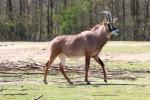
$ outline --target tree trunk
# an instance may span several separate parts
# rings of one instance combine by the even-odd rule
[[[122,8],[123,12],[123,18],[122,16],[123,20],[123,34],[125,34],[125,21],[126,23],[125,18],[125,0],[123,0],[123,5],[122,6],[123,10]]]
[[[90,25],[88,26],[92,27],[93,25],[93,7],[92,0],[89,0],[90,4],[90,9],[89,14],[90,12],[89,19]]]
[[[134,24],[133,33],[133,38],[134,40],[138,40],[139,36],[140,25],[140,21],[139,18],[140,20],[139,15],[140,14],[139,11],[140,7],[139,4],[139,0],[131,0],[131,13],[133,20]]]
[[[20,0],[20,13],[18,14],[23,15],[23,0]]]
[[[9,20],[13,21],[13,16],[12,15],[13,13],[12,0],[7,0],[7,5],[8,17]]]
[[[53,0],[48,0],[47,11],[47,32],[50,37],[52,36],[53,32],[53,18],[52,20],[53,16]]]
[[[143,40],[149,40],[150,38],[150,36],[147,37],[146,31],[147,27],[147,24],[149,16],[149,8],[150,0],[145,0],[145,4],[143,5],[145,5],[144,12],[144,21],[143,34],[145,37],[144,36]],[[148,33],[148,32],[147,31],[147,33]]]
[[[39,32],[40,30],[39,35],[39,41],[41,41],[43,30],[43,20],[42,22],[43,14],[43,0],[39,0],[39,6],[40,16],[40,20],[39,18],[40,22],[40,26],[39,24],[40,28],[40,29]]]
[[[63,0],[64,4],[64,7],[66,7],[68,2],[68,0]]]

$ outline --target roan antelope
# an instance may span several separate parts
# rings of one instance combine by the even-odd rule
[[[85,81],[87,84],[91,84],[90,83],[88,80],[88,73],[90,61],[91,57],[92,58],[98,63],[100,64],[103,70],[104,76],[104,81],[107,82],[107,75],[104,63],[103,62],[98,56],[103,47],[110,38],[112,34],[116,35],[119,31],[112,25],[115,23],[116,19],[113,20],[111,13],[107,11],[103,11],[102,14],[103,12],[106,16],[105,20],[101,23],[97,25],[90,30],[88,31],[84,31],[79,34],[75,35],[71,35],[59,36],[53,39],[50,43],[50,55],[49,59],[44,68],[44,83],[47,84],[47,79],[46,81],[48,70],[51,66],[51,65],[57,56],[59,56],[60,61],[60,65],[59,68],[61,72],[64,76],[67,81],[71,84],[73,84],[69,78],[66,74],[64,70],[65,63],[66,57],[72,57],[85,56],[85,72],[86,70],[85,77]]]

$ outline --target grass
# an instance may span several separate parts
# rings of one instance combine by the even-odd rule
[[[150,77],[150,73],[144,73],[146,72],[141,73],[137,73],[129,72],[129,74],[130,74],[137,77],[136,80],[124,79],[110,79],[109,78],[108,83],[104,83],[103,79],[94,76],[90,74],[89,80],[90,80],[92,84],[90,85],[86,85],[84,81],[84,73],[79,74],[75,73],[71,74],[72,73],[68,73],[68,74],[71,79],[75,84],[73,85],[69,85],[64,78],[60,72],[55,74],[51,71],[48,76],[48,80],[49,84],[46,85],[42,83],[43,75],[41,74],[31,74],[25,72],[18,72],[20,71],[14,72],[14,71],[11,73],[0,73],[0,100],[33,100],[41,96],[42,97],[38,100],[149,100],[150,96],[150,82],[149,84]],[[136,54],[143,53],[150,53],[150,43],[148,42],[109,42],[103,50],[103,52],[110,53],[125,53],[129,54],[138,53]],[[114,70],[118,69],[123,70],[133,70],[131,71],[140,70],[150,70],[150,62],[148,61],[141,61],[115,60],[111,60],[109,61],[105,61],[105,63],[109,68],[110,70]],[[80,65],[83,66],[84,62],[80,61],[79,60],[76,64],[72,61],[71,61],[67,64],[72,66],[76,65]],[[92,61],[91,68],[94,68],[99,65]],[[94,75],[99,75],[98,73]]]
[[[107,44],[106,45],[103,49],[103,52],[108,53],[106,52],[113,53],[150,53],[150,43],[148,42],[120,42],[112,41]]]
[[[106,100],[145,100],[149,100],[150,94],[150,86],[142,85],[134,85],[135,82],[126,81],[122,82],[119,80],[110,80],[108,84],[107,85],[103,84],[85,85],[83,84],[69,85],[65,83],[57,84],[55,83],[46,85],[42,84],[30,83],[21,83],[9,84],[1,85],[1,88],[3,88],[3,91],[0,92],[0,99],[3,100],[20,100],[21,97],[21,100],[32,100],[42,95],[44,96],[40,99],[43,100],[85,100],[101,100],[99,99]],[[16,94],[18,93],[27,94],[25,95],[2,95],[5,94]],[[127,84],[125,85],[120,85],[120,83],[123,84]],[[147,80],[142,80],[145,81],[149,81]]]
[[[150,70],[150,61],[149,60],[147,61],[136,61],[138,60],[134,61],[122,60],[110,60],[108,61],[104,61],[104,62],[107,68],[108,66],[108,69],[111,69],[109,70],[113,69],[128,70]],[[74,65],[79,66],[83,66],[84,68],[84,62],[78,63],[80,61],[74,62],[76,61],[73,61],[65,64],[68,66],[76,66]],[[93,60],[91,60],[90,64],[90,68],[98,68],[99,70],[99,67],[97,67],[101,65],[97,64],[97,62]]]
[[[1,84],[0,87],[0,100],[20,100],[20,98],[23,100],[33,100],[38,97],[42,96],[40,100],[101,100],[131,100],[149,100],[150,96],[150,86],[149,82],[150,78],[150,74],[148,73],[134,73],[132,74],[139,77],[135,80],[131,80],[125,79],[127,80],[116,79],[108,80],[107,84],[103,82],[103,79],[96,77],[90,76],[89,79],[91,81],[92,85],[87,85],[83,82],[84,80],[84,74],[69,74],[71,79],[75,84],[73,85],[69,85],[61,74],[59,73],[55,75],[48,75],[48,80],[49,84],[46,85],[42,83],[43,75],[39,74],[31,74],[16,72],[16,74],[0,74],[1,80],[2,81],[3,80],[8,81],[7,84]],[[108,64],[109,65],[111,69],[116,69],[112,66],[118,66],[122,69],[130,70],[129,69],[135,70],[139,70],[143,67],[137,67],[138,63],[143,66],[147,66],[147,64],[150,64],[147,60],[146,64],[145,62],[137,62],[137,63],[133,62],[133,64],[126,61],[112,61],[106,64]],[[26,94],[24,95],[16,95],[18,94]],[[17,94],[15,95],[9,95],[11,94]],[[144,68],[147,69],[148,67]],[[52,72],[49,73],[52,74]],[[118,69],[117,67],[115,68]]]
[[[110,62],[106,62],[106,63],[108,67],[108,68],[113,69],[118,69],[131,70],[137,70],[144,69],[142,70],[146,69],[144,70],[149,69],[150,69],[150,61],[108,61]]]

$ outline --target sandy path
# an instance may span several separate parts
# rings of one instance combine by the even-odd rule
[[[11,61],[15,61],[13,62],[20,60],[35,59],[40,61],[44,61],[48,59],[49,52],[48,48],[49,42],[39,42],[41,43],[37,42],[1,42],[0,45],[0,62],[7,60]],[[130,60],[128,61],[132,60],[143,61],[150,60],[150,53],[108,53],[102,52],[101,54],[101,58],[105,60],[107,59],[108,60]],[[113,46],[116,44],[112,44]]]

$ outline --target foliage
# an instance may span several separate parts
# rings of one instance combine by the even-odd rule
[[[41,96],[42,95],[41,99],[50,100],[91,100],[100,100],[98,99],[107,100],[130,100],[135,100],[133,99],[140,100],[149,100],[149,96],[150,88],[149,86],[135,85],[130,85],[130,82],[130,81],[123,82],[118,80],[111,81],[111,79],[108,84],[108,85],[101,84],[87,85],[70,85],[62,83],[60,84],[50,84],[46,85],[41,83],[40,84],[32,83],[20,84],[22,83],[13,84],[9,85],[11,84],[0,85],[0,86],[4,88],[0,95],[0,99],[4,99],[7,100],[11,99],[16,100],[20,100],[20,98],[23,100],[29,100],[37,98]],[[5,94],[15,94],[20,93],[24,94],[27,93],[27,95],[13,95],[15,96],[7,95],[2,95]],[[118,85],[122,83],[123,84],[129,84],[129,85]],[[148,84],[148,79],[147,82]],[[131,81],[134,82],[136,81]],[[114,83],[116,82],[117,84]],[[28,77],[30,77],[29,75]]]
[[[40,41],[44,41],[49,40],[53,38],[58,35],[69,34],[77,34],[81,32],[82,31],[87,30],[95,25],[99,23],[99,22],[102,18],[102,14],[99,12],[106,10],[110,11],[113,15],[118,17],[119,19],[116,26],[120,31],[120,33],[118,36],[114,36],[113,35],[112,40],[146,40],[144,41],[150,40],[150,23],[150,0],[0,0],[0,40],[3,41],[19,40]]]
[[[26,40],[26,25],[22,22],[20,22],[16,23],[9,20],[5,21],[7,22],[1,23],[1,29],[0,30],[2,34],[3,32],[4,39],[3,37],[4,41],[6,39],[10,40],[8,39],[17,40]]]
[[[80,32],[76,30],[79,29],[81,27],[80,18],[83,17],[82,15],[86,16],[89,15],[90,11],[89,13],[89,7],[90,5],[88,1],[86,0],[81,0],[83,1],[79,0],[74,0],[74,1],[62,10],[60,12],[60,16],[59,14],[60,18],[60,22],[62,33],[63,34],[71,34],[76,32]]]
[[[25,24],[21,23],[17,23],[16,25],[16,29],[15,27],[16,31],[15,31],[16,35],[20,37],[20,40],[25,40],[26,38],[26,28]]]

